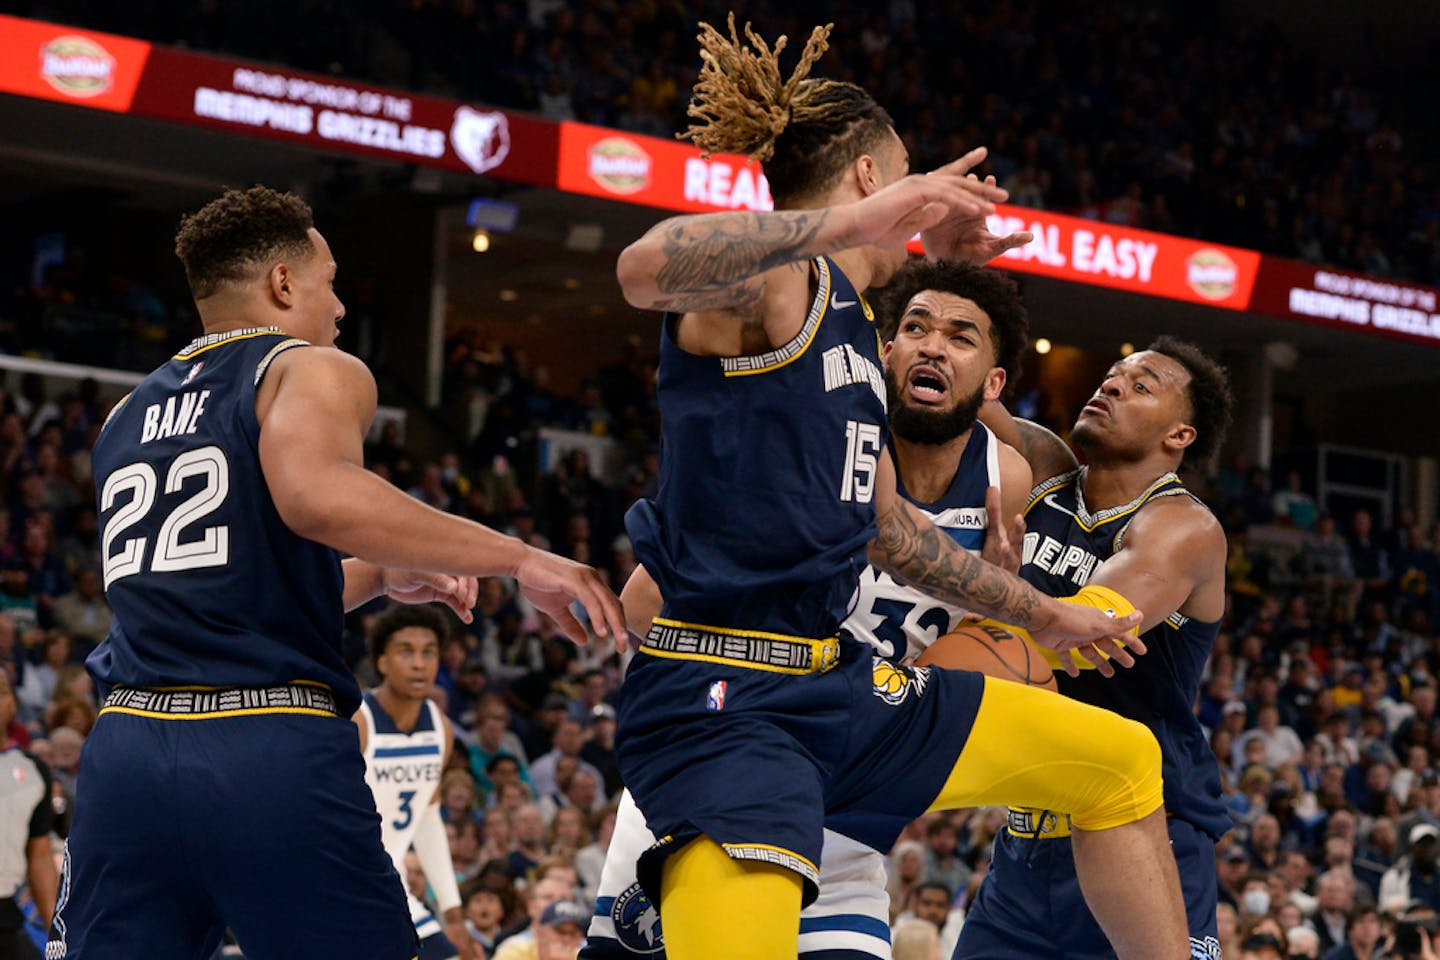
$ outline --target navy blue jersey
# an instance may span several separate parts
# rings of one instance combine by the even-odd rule
[[[1060,693],[1147,724],[1156,737],[1162,750],[1165,803],[1168,814],[1183,819],[1216,840],[1233,825],[1220,800],[1222,792],[1218,766],[1193,709],[1206,663],[1219,628],[1219,622],[1200,622],[1176,613],[1143,635],[1149,652],[1136,660],[1136,665],[1107,680],[1091,669],[1073,680],[1061,671],[1055,673]],[[1080,591],[1098,566],[1120,549],[1129,524],[1138,510],[1153,499],[1170,496],[1192,496],[1173,472],[1160,477],[1133,502],[1091,514],[1083,501],[1083,469],[1053,478],[1037,486],[1027,509],[1021,577],[1046,594],[1064,597]]]
[[[891,575],[870,565],[862,572],[844,629],[857,639],[870,643],[879,655],[896,662],[918,656],[937,639],[960,628],[967,610],[939,599],[918,588],[896,581]],[[983,548],[987,525],[986,494],[989,486],[1001,487],[998,441],[983,424],[976,422],[962,453],[950,486],[934,504],[918,501],[905,487],[896,463],[897,491],[965,549],[977,554]]]
[[[657,497],[636,503],[626,518],[637,556],[661,587],[667,617],[716,626],[760,629],[808,637],[833,636],[843,618],[876,527],[873,497],[879,455],[887,438],[886,394],[873,315],[857,290],[830,259],[819,256],[812,263],[817,289],[803,326],[791,341],[760,356],[725,358],[688,354],[674,340],[676,316],[665,317],[661,341],[658,390],[663,417],[661,471]]]
[[[86,663],[101,687],[266,687],[307,680],[332,688],[341,714],[348,717],[361,702],[358,687],[341,656],[343,575],[336,551],[294,534],[282,521],[268,491],[259,460],[255,392],[269,364],[282,350],[309,345],[272,328],[212,335],[197,340],[147,377],[112,413],[93,450],[107,599],[114,612],[113,628]]]

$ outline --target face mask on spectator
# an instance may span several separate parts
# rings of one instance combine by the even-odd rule
[[[1270,896],[1267,890],[1257,888],[1245,892],[1242,899],[1245,912],[1252,916],[1262,916],[1268,913],[1270,905]]]

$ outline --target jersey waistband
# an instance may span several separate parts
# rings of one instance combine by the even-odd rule
[[[197,720],[240,716],[278,714],[296,714],[329,717],[340,716],[333,692],[323,686],[304,683],[258,688],[241,687],[194,689],[160,689],[117,687],[107,696],[100,714],[119,713],[166,720]]]
[[[734,629],[655,618],[647,635],[640,644],[640,651],[658,657],[691,660],[797,675],[826,672],[838,662],[840,649],[838,637],[814,639],[757,631]]]
[[[1038,810],[1012,807],[1007,810],[1007,830],[1013,836],[1024,839],[1052,839],[1071,836],[1071,826],[1069,816]]]

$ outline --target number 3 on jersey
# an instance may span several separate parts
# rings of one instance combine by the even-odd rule
[[[181,531],[221,507],[229,492],[229,463],[220,447],[208,446],[177,455],[167,472],[164,493],[178,493],[188,478],[198,476],[205,480],[201,490],[175,507],[162,523],[150,565],[151,572],[171,572],[226,565],[229,560],[229,528],[225,524],[204,528],[199,537],[180,542]],[[103,578],[107,589],[116,581],[143,571],[148,537],[125,539],[118,550],[111,552],[115,540],[127,528],[139,522],[151,511],[159,489],[155,469],[143,460],[114,471],[107,477],[101,496],[101,512],[109,511],[126,492],[131,497],[106,523],[102,538]]]
[[[846,455],[840,495],[840,499],[847,502],[870,503],[873,498],[875,477],[881,445],[880,429],[877,425],[852,420],[846,422]]]

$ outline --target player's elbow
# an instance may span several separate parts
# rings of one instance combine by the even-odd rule
[[[652,309],[657,292],[655,252],[648,235],[629,245],[618,257],[616,269],[617,280],[625,298],[630,305],[640,309]]]

